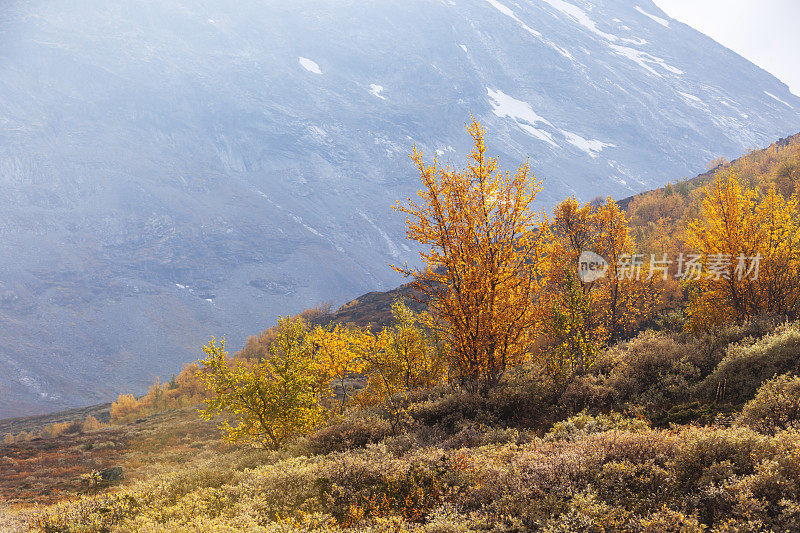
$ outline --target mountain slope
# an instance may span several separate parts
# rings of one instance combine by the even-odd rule
[[[651,1],[469,0],[238,2],[167,0],[115,5],[93,0],[68,5],[34,0],[14,0],[6,5],[0,27],[0,185],[4,206],[0,223],[0,361],[9,371],[0,375],[0,417],[105,401],[133,385],[143,388],[157,375],[168,375],[196,355],[199,344],[210,335],[228,333],[233,346],[277,317],[323,300],[342,301],[367,291],[395,286],[398,280],[386,264],[415,259],[414,250],[404,242],[402,220],[388,206],[416,190],[415,171],[406,157],[412,143],[457,162],[469,145],[462,126],[472,112],[487,125],[492,151],[500,153],[509,168],[529,155],[536,174],[547,179],[542,205],[574,193],[584,200],[601,193],[623,197],[686,174],[717,155],[732,156],[799,129],[800,101],[777,79],[687,26],[669,19]]]

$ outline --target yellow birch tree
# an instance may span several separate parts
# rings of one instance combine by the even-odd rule
[[[424,163],[422,153],[415,148],[412,157],[418,168],[423,187],[418,193],[419,200],[396,205],[397,210],[407,214],[407,236],[423,245],[422,257],[427,268],[423,270],[395,267],[401,273],[414,276],[416,288],[427,298],[430,310],[448,348],[450,372],[467,391],[485,390],[498,382],[508,366],[518,363],[525,355],[534,324],[532,300],[537,288],[536,267],[540,248],[539,219],[531,205],[541,188],[526,162],[514,173],[500,172],[497,159],[487,155],[483,127],[474,119],[467,129],[475,144],[465,169],[459,170],[440,165],[435,158],[432,164]]]

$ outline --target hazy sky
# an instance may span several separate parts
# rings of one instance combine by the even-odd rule
[[[800,6],[800,0],[654,0],[657,5],[671,17],[686,23],[763,68],[788,84],[793,93],[800,96]]]

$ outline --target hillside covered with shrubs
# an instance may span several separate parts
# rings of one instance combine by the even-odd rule
[[[422,185],[419,197],[397,204],[408,220],[408,235],[423,246],[424,270],[395,265],[415,282],[387,296],[372,295],[336,311],[321,307],[289,318],[251,338],[241,350],[229,355],[223,339],[211,339],[202,358],[165,383],[157,382],[143,398],[124,394],[111,407],[111,424],[85,424],[70,431],[87,439],[132,427],[118,447],[126,481],[92,484],[92,469],[72,498],[30,506],[22,497],[8,513],[33,531],[429,531],[800,531],[800,290],[800,138],[789,139],[731,162],[717,161],[707,174],[620,202],[600,199],[584,204],[570,197],[546,214],[532,208],[542,186],[527,166],[505,173],[485,151],[481,126],[473,122],[469,129],[476,146],[463,170],[444,167],[414,151]],[[581,270],[588,257],[601,258],[599,275]],[[23,476],[24,466],[14,458],[2,464]]]
[[[182,465],[158,465],[145,479],[26,513],[25,518],[38,531],[339,531],[351,528],[366,531],[791,531],[800,526],[800,432],[800,379],[796,378],[800,338],[799,325],[753,322],[701,338],[670,330],[645,331],[604,351],[591,371],[562,391],[533,368],[520,368],[509,374],[487,395],[477,395],[442,386],[403,397],[401,426],[395,427],[385,408],[357,408],[275,451],[260,447],[211,445]],[[718,382],[739,382],[753,393],[720,396]],[[742,364],[758,368],[760,372],[742,376]]]

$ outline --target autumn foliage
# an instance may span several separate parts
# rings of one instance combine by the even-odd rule
[[[580,204],[573,198],[568,198],[556,207],[543,232],[547,243],[544,248],[541,292],[538,296],[538,329],[542,346],[539,352],[543,365],[561,384],[589,369],[600,349],[633,332],[638,324],[649,317],[660,303],[660,272],[656,280],[648,271],[651,265],[645,263],[640,254],[633,254],[628,219],[615,202],[609,198],[606,202]],[[592,251],[608,261],[608,269],[604,276],[587,284],[579,278],[578,265],[580,254],[585,251]]]
[[[364,406],[383,405],[395,429],[403,414],[404,394],[411,390],[434,387],[442,381],[445,371],[441,350],[432,333],[421,325],[419,318],[398,300],[392,307],[394,322],[376,333],[367,329],[338,325],[313,327],[301,316],[282,318],[272,332],[266,355],[257,359],[233,358],[226,352],[224,342],[212,341],[204,347],[206,358],[201,361],[200,379],[212,393],[199,412],[208,420],[222,415],[221,426],[228,442],[251,442],[276,448],[295,436],[311,431],[324,422],[339,417],[354,403]],[[356,387],[357,376],[367,376],[367,386]]]
[[[695,248],[709,267],[703,274],[686,281],[692,292],[690,306],[691,324],[696,330],[767,313],[795,318],[800,308],[800,278],[797,273],[800,266],[800,216],[797,196],[786,198],[779,194],[774,185],[761,194],[755,189],[743,185],[735,169],[728,168],[718,174],[715,180],[705,188],[700,216],[689,224],[689,244]]]
[[[168,382],[163,383],[157,378],[144,396],[137,398],[131,394],[120,395],[116,401],[112,403],[110,411],[111,420],[117,422],[128,421],[162,411],[196,405],[208,398],[208,391],[198,379],[199,364],[195,363],[185,364],[182,370],[177,376],[173,376]]]
[[[541,187],[525,163],[514,173],[500,171],[497,159],[487,156],[483,129],[474,119],[467,129],[475,144],[466,167],[460,170],[441,165],[435,160],[430,164],[424,163],[422,153],[415,148],[412,157],[418,168],[423,187],[418,193],[419,200],[396,206],[397,210],[407,215],[408,237],[425,247],[421,255],[427,267],[421,271],[403,267],[396,268],[399,272],[414,276],[418,290],[425,294],[437,327],[447,345],[450,369],[459,384],[469,390],[485,390],[496,384],[507,368],[522,361],[531,338],[535,317],[533,303],[538,285],[536,271],[541,247],[540,218],[532,209],[532,204]]]
[[[202,415],[220,420],[229,442],[253,442],[277,448],[295,437],[316,432],[320,426],[362,428],[349,422],[350,413],[365,410],[380,416],[382,424],[369,434],[398,433],[410,419],[409,405],[419,392],[445,388],[491,398],[520,375],[531,375],[543,389],[571,395],[587,384],[587,376],[607,368],[609,348],[632,338],[645,326],[666,323],[664,311],[671,310],[671,326],[701,332],[733,325],[740,328],[761,315],[797,319],[800,302],[800,217],[796,195],[800,152],[796,146],[771,148],[733,163],[715,161],[708,176],[682,181],[619,203],[609,198],[585,203],[568,197],[547,216],[532,207],[541,186],[525,163],[514,172],[501,171],[497,159],[488,155],[482,127],[474,120],[467,128],[474,145],[464,169],[424,161],[421,151],[412,151],[422,185],[417,197],[395,207],[407,217],[408,237],[421,245],[424,268],[396,267],[399,272],[413,276],[416,293],[428,312],[414,313],[401,301],[393,302],[391,323],[382,329],[331,322],[328,308],[316,308],[286,319],[249,340],[243,350],[231,356],[214,340],[204,348],[206,357],[164,384],[157,381],[144,398],[123,395],[112,405],[112,419],[121,422],[166,409],[203,402]],[[583,252],[594,252],[608,263],[606,274],[588,282],[579,275],[579,258]],[[684,375],[667,390],[646,392],[652,399],[686,396]],[[610,375],[619,399],[649,388],[643,377],[623,387]],[[642,375],[674,372],[644,356],[630,368],[641,366]],[[697,361],[680,359],[680,372],[698,375]],[[703,381],[696,391],[712,387]]]
[[[221,413],[227,415],[222,425],[230,442],[254,442],[265,443],[277,448],[291,437],[314,428],[321,422],[323,414],[320,398],[327,392],[321,385],[312,346],[307,340],[309,326],[300,319],[282,318],[279,323],[279,334],[270,347],[270,355],[259,362],[229,361],[225,349],[224,340],[218,343],[213,340],[203,348],[207,356],[202,362],[204,372],[201,377],[214,394],[200,411],[203,417],[210,419]]]

